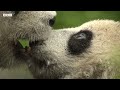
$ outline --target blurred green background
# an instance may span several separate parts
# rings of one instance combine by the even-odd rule
[[[55,22],[54,28],[57,29],[71,27],[75,27],[80,25],[88,21],[96,19],[112,19],[116,21],[118,21],[116,20],[120,21],[120,11],[57,11],[56,24]]]
[[[111,19],[116,21],[120,21],[120,11],[57,11],[56,24],[55,22],[54,28],[57,29],[63,28],[74,27],[78,26],[88,21],[96,19]],[[9,71],[7,70],[4,71],[0,69],[1,74],[0,75],[0,79],[3,78],[21,78],[19,79],[24,78],[32,78],[32,77],[28,71],[23,67],[20,68],[22,69],[17,69]]]

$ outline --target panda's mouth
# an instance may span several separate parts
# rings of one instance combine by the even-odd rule
[[[42,45],[44,42],[44,40],[39,40],[35,41],[29,42],[29,45],[31,48],[35,46]]]
[[[19,42],[15,43],[15,46],[19,49],[25,49],[30,48],[41,45],[43,44],[44,40],[38,40],[34,41],[28,41],[26,45],[25,43],[24,47],[22,43],[18,41]],[[23,41],[24,43],[26,42],[24,41]]]
[[[21,43],[19,42],[18,42],[14,44],[14,49],[15,55],[18,59],[18,57],[24,57],[22,58],[26,57],[30,57],[32,52],[32,48],[33,50],[35,46],[38,46],[43,44],[44,40],[37,40],[39,41],[35,40],[37,41],[31,41],[27,43],[30,44],[23,47]]]

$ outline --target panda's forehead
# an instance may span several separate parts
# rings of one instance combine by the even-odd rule
[[[104,31],[108,29],[114,31],[112,29],[118,26],[119,25],[120,25],[119,23],[112,20],[95,20],[93,21],[92,21],[85,23],[79,27],[81,28],[79,29],[88,29],[92,31],[97,31],[95,30],[100,31],[106,32]]]

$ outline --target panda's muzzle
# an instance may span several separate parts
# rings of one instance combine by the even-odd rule
[[[74,55],[78,55],[86,51],[86,49],[90,47],[92,38],[93,38],[93,33],[91,31],[87,30],[81,30],[81,31],[77,33],[70,36],[68,43],[68,49],[69,53]]]
[[[37,41],[29,42],[29,45],[28,46],[24,46],[24,48],[20,42],[15,43],[14,45],[15,49],[14,50],[16,57],[23,57],[23,58],[27,56],[29,56],[27,57],[31,56],[31,54],[33,47],[40,45],[42,45],[44,41],[45,40],[41,40]]]

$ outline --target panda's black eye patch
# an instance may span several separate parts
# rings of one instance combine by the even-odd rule
[[[86,49],[90,47],[91,42],[93,35],[93,33],[91,31],[87,30],[81,30],[81,31],[75,34],[71,35],[71,36],[68,42],[68,49],[70,53],[74,55],[78,55],[86,51]]]

